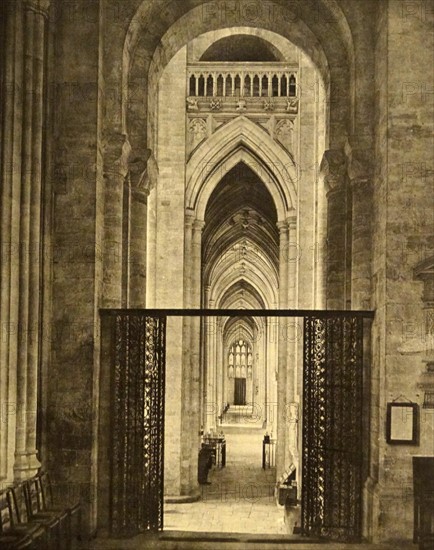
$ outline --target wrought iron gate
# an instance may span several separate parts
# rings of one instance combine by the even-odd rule
[[[302,529],[304,534],[327,537],[335,540],[358,541],[361,537],[362,490],[363,443],[362,438],[363,358],[363,319],[359,317],[334,316],[330,318],[306,317],[304,323],[303,453],[302,460]]]
[[[110,505],[110,528],[113,536],[129,536],[145,531],[155,531],[163,529],[163,479],[165,356],[165,318],[145,316],[142,312],[117,313],[113,326],[112,342],[113,342],[111,377],[112,404],[111,433],[111,482]]]

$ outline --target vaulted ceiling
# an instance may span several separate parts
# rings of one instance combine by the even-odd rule
[[[277,227],[277,213],[272,197],[259,177],[245,163],[240,163],[224,176],[211,195],[205,213],[205,226],[202,243],[203,284],[210,287],[213,299],[218,300],[217,307],[226,308],[272,308],[275,301],[278,283],[279,239]]]

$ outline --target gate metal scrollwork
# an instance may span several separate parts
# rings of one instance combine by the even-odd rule
[[[359,317],[334,316],[330,318],[305,318],[304,331],[303,447],[302,496],[302,529],[304,534],[325,537],[336,540],[357,541],[361,539],[363,441],[362,437],[363,363],[363,319]]]
[[[161,530],[163,526],[163,480],[164,410],[165,361],[165,318],[151,317],[138,313],[116,314],[113,338],[114,343],[111,386],[112,390],[112,402],[111,435],[112,441],[111,462],[110,526],[112,536],[131,536],[140,532]]]

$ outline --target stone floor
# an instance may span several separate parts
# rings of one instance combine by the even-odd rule
[[[164,526],[166,530],[183,531],[262,534],[284,534],[288,532],[284,520],[283,507],[277,506],[274,495],[275,479],[275,470],[262,470],[262,445],[263,429],[253,427],[245,434],[246,430],[233,425],[225,430],[227,451],[226,468],[212,468],[208,478],[212,485],[202,486],[202,498],[199,502],[184,504],[165,504]]]
[[[274,470],[262,470],[262,428],[231,425],[225,428],[227,447],[227,459],[226,468],[212,470],[208,478],[212,485],[202,486],[202,500],[198,502],[177,504],[165,503],[164,532],[155,536],[143,535],[127,540],[117,540],[102,538],[82,544],[81,550],[278,550],[399,550],[418,550],[416,545],[396,543],[388,546],[382,545],[353,545],[314,541],[307,542],[305,538],[292,535],[294,525],[299,523],[300,519],[297,515],[285,521],[283,507],[277,505],[274,495],[275,479]]]

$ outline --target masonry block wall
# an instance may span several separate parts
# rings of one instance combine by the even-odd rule
[[[413,268],[421,261],[432,255],[434,223],[434,184],[432,176],[432,155],[434,148],[433,119],[433,16],[421,3],[415,12],[407,12],[399,2],[382,3],[378,20],[376,56],[376,167],[374,191],[373,287],[374,291],[372,304],[376,312],[373,333],[374,370],[372,400],[378,408],[372,414],[371,472],[378,480],[377,497],[374,515],[379,521],[373,525],[374,538],[382,539],[408,539],[413,525],[412,472],[412,455],[434,455],[434,416],[430,409],[421,409],[420,442],[418,446],[392,446],[385,443],[386,403],[395,400],[410,400],[421,406],[425,395],[418,385],[425,367],[423,361],[429,354],[426,337],[426,321],[421,300],[423,285],[413,279]]]

